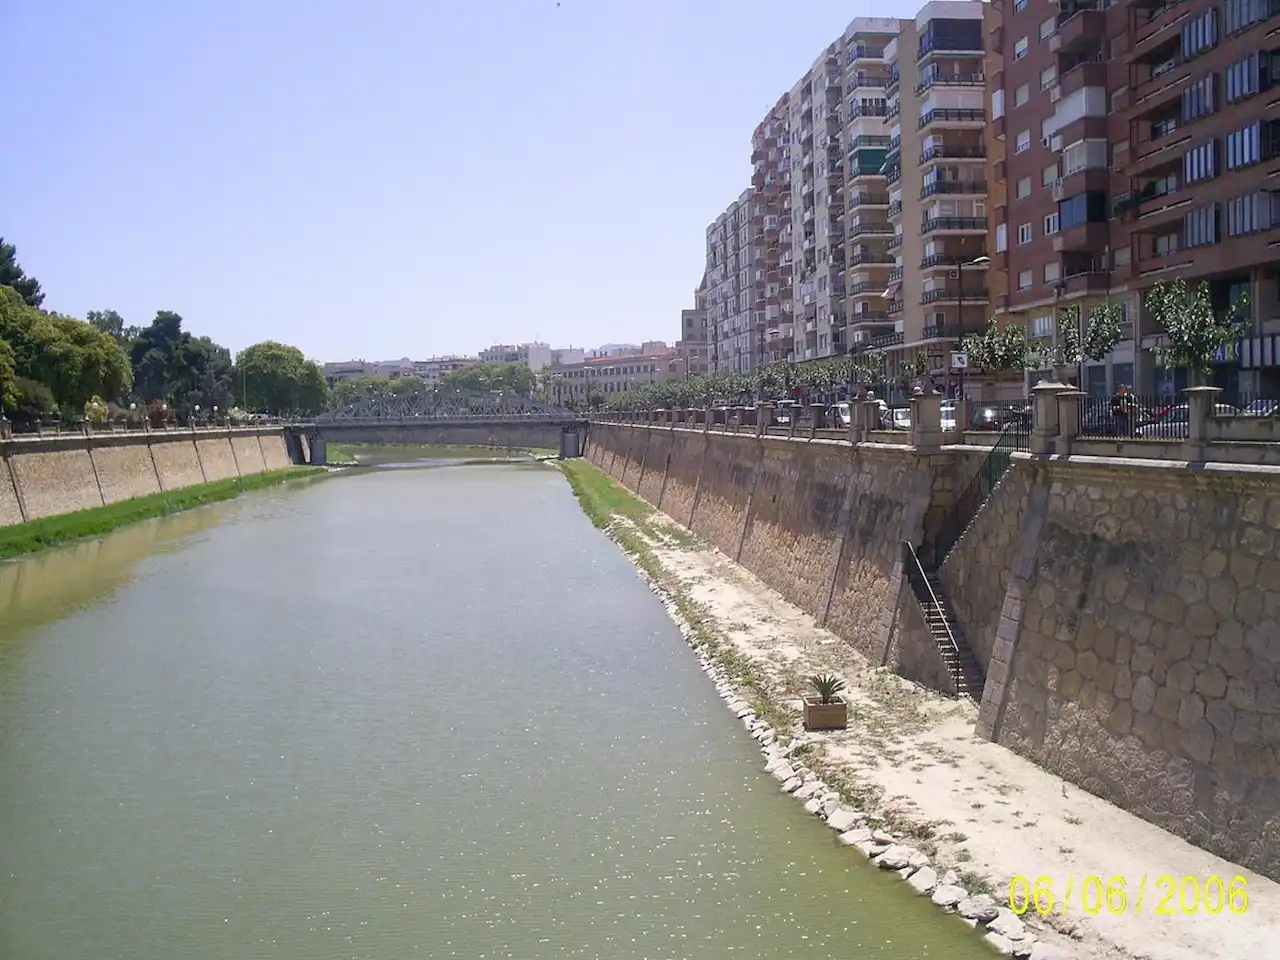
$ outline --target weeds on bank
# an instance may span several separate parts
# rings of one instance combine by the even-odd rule
[[[131,524],[234,498],[242,493],[265,488],[296,479],[319,476],[328,473],[324,467],[290,467],[243,477],[201,484],[70,513],[47,517],[0,528],[0,559],[9,558],[77,540],[99,536]]]
[[[650,580],[658,585],[693,632],[695,641],[718,663],[757,715],[776,731],[780,740],[793,739],[800,713],[779,700],[786,693],[770,689],[770,683],[751,658],[744,654],[720,631],[706,609],[691,598],[685,586],[664,567],[654,554],[654,545],[671,545],[674,533],[683,532],[672,523],[656,521],[654,510],[588,461],[572,460],[559,463],[584,512],[594,525],[616,541]],[[827,758],[822,742],[816,741],[799,746],[793,758],[804,765],[841,798],[842,803],[868,813],[868,827],[892,831],[933,859],[940,855],[939,841],[956,844],[967,838],[961,833],[938,837],[939,824],[925,822],[888,807],[882,786],[859,776],[838,761]],[[902,734],[920,730],[931,721],[922,694],[885,671],[876,671],[864,689],[873,709],[858,712],[855,702],[850,704],[850,718],[869,734],[869,742],[885,756],[893,752],[888,745],[898,742]],[[966,888],[974,893],[991,893],[992,881],[971,870],[960,874]],[[951,853],[955,864],[967,862],[973,854],[961,847]],[[689,534],[687,542],[693,547],[703,544]]]

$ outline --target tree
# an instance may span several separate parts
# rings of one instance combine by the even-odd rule
[[[235,362],[235,380],[241,384],[246,396],[242,399],[246,408],[280,414],[312,414],[324,409],[329,394],[320,366],[306,359],[298,348],[273,341],[265,341],[246,348],[237,355]]]
[[[1082,319],[1082,310],[1078,304],[1071,304],[1061,309],[1058,318],[1059,345],[1058,354],[1061,364],[1077,366],[1077,385],[1083,385],[1083,367],[1086,362],[1097,362],[1103,360],[1123,338],[1122,326],[1124,311],[1120,304],[1112,302],[1093,304],[1086,319]]]
[[[537,376],[528,366],[518,363],[477,363],[446,374],[440,379],[445,388],[482,392],[498,391],[508,392],[520,397],[531,397],[537,387]]]
[[[26,276],[16,259],[16,245],[7,243],[0,236],[0,286],[6,286],[14,289],[27,305],[33,308],[39,308],[44,301],[44,294],[39,283],[35,278]]]
[[[124,319],[114,310],[90,311],[86,316],[86,321],[102,332],[111,336],[128,349],[133,340],[141,333],[138,327],[126,325]]]
[[[1169,368],[1187,367],[1195,378],[1209,379],[1214,361],[1219,351],[1232,345],[1248,332],[1248,296],[1243,294],[1221,314],[1213,309],[1208,283],[1200,283],[1191,289],[1180,277],[1169,283],[1159,282],[1146,294],[1145,301],[1154,318],[1164,329],[1164,343],[1153,350],[1162,365]]]
[[[1009,323],[1002,326],[993,318],[984,332],[967,335],[961,342],[961,349],[967,354],[972,365],[998,373],[1021,372],[1026,370],[1034,361],[1029,345],[1025,329],[1021,324]]]
[[[18,403],[19,395],[17,384],[16,358],[12,349],[6,341],[0,339],[0,414],[6,406],[11,409]]]

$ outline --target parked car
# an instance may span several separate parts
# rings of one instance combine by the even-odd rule
[[[971,419],[972,429],[984,431],[999,431],[1010,425],[1016,424],[1029,428],[1032,420],[1032,407],[1024,401],[1017,401],[975,405]]]
[[[798,405],[795,401],[784,400],[777,403],[774,411],[773,420],[779,425],[789,426],[799,416]]]
[[[911,410],[907,407],[898,407],[882,411],[882,428],[886,430],[899,430],[906,431],[911,429]]]
[[[957,430],[956,417],[956,402],[953,400],[942,401],[941,408],[941,429],[948,432]]]
[[[1246,406],[1241,415],[1253,417],[1273,417],[1280,416],[1280,401],[1274,400],[1255,400]]]
[[[1167,409],[1159,419],[1144,424],[1136,429],[1136,436],[1144,438],[1165,439],[1163,438],[1178,439],[1187,437],[1189,433],[1189,405],[1180,404]],[[1237,408],[1227,404],[1215,404],[1212,416],[1238,416],[1242,412]]]

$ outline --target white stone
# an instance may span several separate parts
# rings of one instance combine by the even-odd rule
[[[1030,960],[1066,960],[1066,955],[1061,951],[1050,945],[1043,942],[1037,941],[1033,946],[1029,954]]]
[[[828,793],[822,798],[821,811],[825,818],[841,806],[840,799],[838,794]]]
[[[817,781],[810,781],[805,783],[796,791],[795,796],[802,800],[807,800],[817,795],[824,789],[824,785]]]
[[[988,930],[1012,941],[1024,939],[1027,934],[1025,923],[1011,910],[1007,907],[998,907],[996,917],[988,923]]]
[[[1037,942],[1034,937],[1029,935],[1021,940],[1013,941],[1013,956],[1021,958],[1029,958],[1033,951]]]
[[[943,875],[940,881],[941,884],[946,885],[959,885],[959,874],[953,869],[948,869]]]
[[[945,883],[938,886],[934,891],[931,898],[934,904],[945,907],[954,907],[967,897],[967,892],[960,886]]]
[[[918,851],[908,847],[894,844],[888,847],[877,859],[877,865],[884,869],[899,870],[911,866],[911,856]]]
[[[896,871],[901,879],[906,880],[910,878],[915,871],[915,868],[909,866],[904,868],[903,868]]]
[[[849,845],[855,845],[869,842],[870,838],[870,830],[864,826],[857,826],[839,835],[838,839],[842,844]]]
[[[749,732],[755,719],[749,715],[742,718],[744,726]]]
[[[877,847],[869,840],[853,843],[853,847],[867,857],[872,858],[879,852],[881,848]]]
[[[789,771],[791,769],[790,765],[784,757],[777,755],[773,755],[766,764],[764,772],[772,774],[776,770],[782,767],[786,767]]]
[[[971,929],[976,929],[978,925],[978,921],[968,918],[961,918],[964,923],[970,926]]]
[[[996,953],[1006,956],[1010,956],[1014,955],[1014,943],[1005,937],[1001,937],[999,933],[987,933],[983,940],[991,944],[991,946],[996,948]]]
[[[844,833],[865,820],[865,815],[859,811],[844,807],[839,807],[827,815],[826,820],[828,826],[840,833]]]
[[[876,841],[888,845],[893,844],[896,838],[891,834],[881,829],[878,829],[873,832],[872,838]]]
[[[985,923],[995,919],[999,912],[993,897],[983,894],[968,897],[957,905],[957,912],[966,918],[975,920]]]
[[[816,815],[820,814],[822,802],[820,797],[814,797],[805,803],[804,808],[807,812]]]
[[[803,781],[798,777],[793,777],[785,781],[782,785],[781,789],[787,793],[794,793],[802,785]]]
[[[939,883],[936,871],[930,866],[924,866],[916,871],[907,882],[921,895],[931,895]]]

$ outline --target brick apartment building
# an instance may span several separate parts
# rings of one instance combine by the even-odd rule
[[[1251,334],[1221,356],[1214,380],[1232,392],[1276,391],[1280,386],[1280,234],[1280,209],[1272,176],[1280,170],[1280,120],[1272,115],[1280,101],[1272,86],[1280,77],[1280,3],[1275,0],[1186,0],[1182,2],[1050,3],[1045,0],[998,0],[989,23],[991,120],[988,138],[1000,155],[990,168],[1003,193],[994,209],[990,254],[1009,285],[995,300],[996,310],[1026,325],[1033,338],[1055,338],[1057,311],[1065,304],[1110,300],[1124,305],[1126,339],[1105,361],[1088,365],[1082,386],[1097,396],[1126,383],[1145,393],[1173,392],[1186,386],[1186,372],[1160,369],[1152,352],[1161,334],[1142,304],[1141,292],[1159,280],[1208,281],[1215,306],[1226,309],[1242,293],[1249,294]]]

